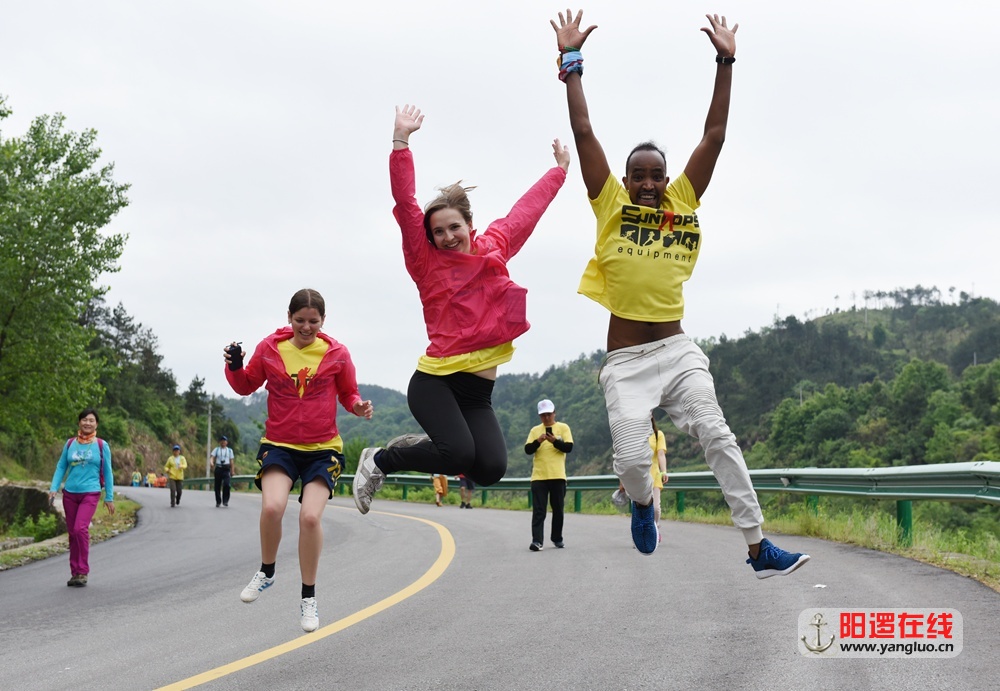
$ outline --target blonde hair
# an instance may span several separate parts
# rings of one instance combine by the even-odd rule
[[[455,209],[460,213],[467,224],[471,225],[472,221],[471,205],[467,193],[475,188],[475,186],[465,187],[459,181],[454,184],[439,188],[439,195],[425,206],[423,223],[428,241],[433,245],[433,236],[431,228],[431,216],[438,211],[448,208]]]

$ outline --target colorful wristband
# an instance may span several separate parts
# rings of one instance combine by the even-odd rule
[[[574,50],[569,52],[566,52],[561,55],[560,66],[558,77],[561,81],[565,82],[568,75],[573,72],[578,72],[582,77],[583,71],[583,60],[582,55],[579,50]]]

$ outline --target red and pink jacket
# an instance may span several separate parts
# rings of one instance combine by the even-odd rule
[[[225,366],[226,377],[234,391],[241,395],[248,395],[256,391],[266,381],[268,415],[264,434],[269,441],[290,444],[305,444],[326,442],[337,436],[336,416],[338,399],[345,409],[353,413],[353,405],[361,399],[356,380],[356,371],[347,348],[321,331],[317,336],[326,342],[329,346],[315,374],[309,381],[301,398],[295,381],[288,373],[277,347],[277,343],[290,339],[293,335],[292,327],[284,326],[260,342],[245,368],[234,371]]]
[[[473,254],[439,250],[427,240],[423,222],[424,212],[415,199],[415,177],[412,152],[407,148],[390,153],[390,181],[395,204],[393,213],[401,229],[405,265],[419,292],[428,336],[430,341],[426,354],[431,357],[445,357],[463,354],[507,343],[528,330],[530,326],[526,318],[526,289],[510,280],[506,264],[521,248],[565,181],[566,173],[559,167],[552,168],[519,199],[506,217],[495,221],[479,236],[475,230],[471,234]]]

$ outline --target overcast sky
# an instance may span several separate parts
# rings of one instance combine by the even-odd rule
[[[106,160],[115,162],[115,180],[131,184],[130,203],[109,229],[129,236],[119,273],[105,277],[110,306],[118,303],[158,336],[164,362],[184,390],[195,375],[205,378],[207,391],[233,396],[224,379],[221,348],[231,340],[242,340],[247,351],[286,320],[287,301],[298,288],[315,287],[327,298],[326,330],[351,350],[361,382],[403,390],[427,341],[416,290],[404,269],[387,174],[395,104],[420,106],[427,118],[411,141],[416,163],[418,201],[428,202],[437,187],[461,179],[478,187],[471,195],[476,228],[486,228],[553,164],[550,142],[557,136],[572,146],[563,85],[556,79],[554,34],[548,22],[563,6],[538,0],[383,2],[173,0],[169,2],[0,0],[0,90],[15,113],[0,125],[5,137],[21,136],[36,115],[63,112],[70,130],[95,129]],[[701,29],[710,10],[740,23],[728,139],[699,213],[703,236],[701,259],[686,289],[685,331],[696,337],[740,336],[790,314],[803,318],[863,304],[862,292],[920,285],[1000,299],[997,236],[1000,54],[993,42],[1000,6],[968,0],[892,2],[851,0],[633,3],[593,0],[583,6],[585,23],[599,25],[585,47],[585,86],[595,130],[616,173],[633,144],[652,137],[667,150],[669,174],[678,175],[701,135],[715,72],[714,51]],[[607,312],[575,291],[593,247],[595,226],[574,154],[569,179],[509,271],[528,291],[529,332],[517,339],[515,358],[500,373],[539,372],[605,346]]]

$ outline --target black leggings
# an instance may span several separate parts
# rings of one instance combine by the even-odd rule
[[[407,392],[408,404],[413,416],[431,439],[410,447],[386,449],[377,454],[376,465],[386,474],[405,470],[451,475],[463,474],[478,484],[489,486],[496,483],[504,476],[507,466],[506,444],[491,403],[494,381],[470,373],[462,372],[441,376],[430,375],[417,370],[411,378]]]

